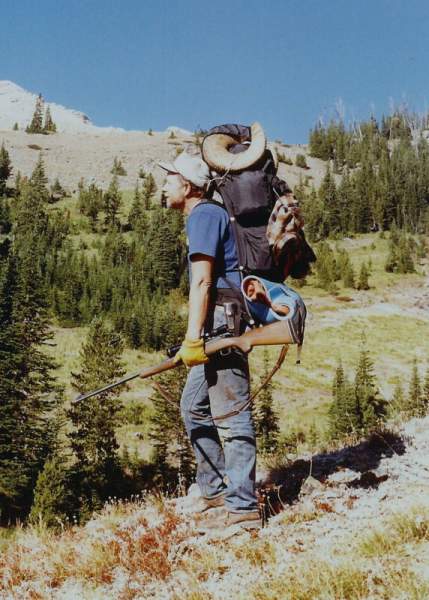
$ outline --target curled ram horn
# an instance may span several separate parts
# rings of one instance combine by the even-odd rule
[[[278,159],[278,155],[277,150],[274,144],[268,143],[267,147],[271,154],[273,161],[275,170],[277,171],[279,162]]]
[[[242,152],[235,154],[229,151],[229,148],[239,143],[234,137],[224,134],[214,134],[207,136],[204,140],[202,148],[202,154],[205,161],[211,168],[220,173],[228,171],[235,172],[248,168],[257,162],[263,155],[266,149],[266,138],[263,130],[260,124],[256,122],[251,125],[251,141],[248,149]]]

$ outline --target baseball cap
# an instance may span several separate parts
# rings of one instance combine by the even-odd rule
[[[158,166],[170,173],[175,173],[179,174],[199,188],[203,188],[210,180],[210,173],[208,165],[199,157],[191,155],[183,151],[172,163],[162,162],[158,163]]]

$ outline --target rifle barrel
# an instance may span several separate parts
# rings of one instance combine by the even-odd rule
[[[235,346],[243,352],[248,353],[254,346],[265,345],[281,345],[294,343],[291,337],[287,325],[283,320],[278,322],[245,332],[240,337],[221,337],[217,339],[213,339],[206,342],[205,349],[207,356],[210,356],[221,350]],[[159,364],[145,369],[141,371],[128,375],[117,381],[85,394],[82,394],[75,398],[74,402],[78,402],[89,398],[123,384],[138,377],[143,378],[147,378],[178,366],[182,362],[174,362],[174,357],[166,359]]]
[[[131,380],[139,377],[142,378],[146,378],[165,371],[177,365],[172,361],[174,360],[170,358],[157,365],[126,376],[119,380],[88,393],[77,396],[74,400],[74,402],[78,402],[87,399],[104,392],[108,391],[113,388],[123,384]]]

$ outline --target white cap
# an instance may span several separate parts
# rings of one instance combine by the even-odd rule
[[[157,164],[163,169],[171,173],[175,173],[179,174],[199,188],[203,188],[210,180],[210,173],[208,165],[199,157],[191,155],[183,151],[172,163],[161,162]]]

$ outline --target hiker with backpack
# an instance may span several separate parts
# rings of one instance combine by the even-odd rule
[[[261,285],[268,294],[266,280],[275,281],[280,287],[284,277],[283,267],[275,262],[266,233],[269,217],[278,197],[290,192],[285,183],[277,179],[266,149],[265,137],[260,127],[222,126],[211,131],[203,144],[203,159],[183,152],[171,163],[159,163],[167,173],[163,193],[165,205],[183,212],[187,217],[186,227],[190,281],[188,326],[185,338],[176,356],[176,361],[181,361],[190,369],[181,400],[181,410],[185,425],[195,453],[197,465],[197,481],[201,494],[192,507],[192,512],[201,515],[207,529],[234,526],[251,530],[261,526],[255,489],[256,443],[251,411],[248,357],[236,349],[217,355],[209,360],[204,351],[203,334],[226,324],[232,335],[240,335],[247,327],[255,325],[255,318],[247,302],[257,304],[262,298],[254,291]],[[279,310],[283,319],[290,313],[301,314],[301,326],[296,340],[291,334],[291,343],[302,343],[305,315],[289,302],[288,310]],[[243,194],[232,173],[251,173],[245,184],[245,200],[239,196]],[[247,300],[241,287],[246,273],[269,278],[248,283]],[[231,156],[233,165],[220,163]],[[233,135],[225,134],[225,128],[233,128]],[[278,187],[277,197],[272,189]]]
[[[261,526],[255,490],[256,447],[255,434],[250,407],[216,425],[214,419],[247,403],[250,391],[247,356],[234,351],[225,356],[217,356],[209,361],[204,351],[204,342],[200,334],[227,323],[224,308],[216,304],[216,289],[227,287],[226,277],[240,285],[236,247],[227,213],[222,206],[205,202],[205,194],[210,178],[208,166],[199,158],[182,152],[172,164],[159,164],[168,172],[163,190],[167,207],[181,210],[187,217],[186,229],[188,241],[190,281],[188,326],[185,339],[175,357],[190,368],[181,399],[181,410],[187,432],[194,450],[197,464],[197,480],[201,493],[193,508],[195,514],[220,517],[219,528],[235,524],[251,528]],[[224,506],[226,510],[212,511]]]

